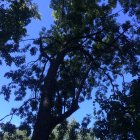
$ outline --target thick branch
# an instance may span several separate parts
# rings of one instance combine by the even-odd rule
[[[60,116],[56,118],[58,124],[59,123],[60,123],[70,116],[76,111],[80,108],[79,107],[77,101],[73,101],[71,108],[65,112],[65,113]]]

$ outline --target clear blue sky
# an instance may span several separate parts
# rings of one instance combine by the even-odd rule
[[[52,13],[51,9],[49,9],[49,4],[50,0],[44,0],[38,1],[40,0],[34,0],[35,3],[37,3],[39,10],[40,15],[41,13],[41,21],[37,20],[32,20],[32,23],[27,27],[28,31],[27,35],[28,34],[29,35],[28,38],[30,38],[37,37],[39,32],[40,31],[42,27],[47,27],[45,28],[49,29],[51,24],[53,24],[53,20]],[[92,107],[92,101],[86,101],[80,105],[80,109],[69,118],[75,118],[76,120],[81,121],[83,117],[87,114],[89,114],[93,112]],[[1,118],[6,115],[9,114],[11,106],[19,106],[19,104],[18,102],[10,101],[9,103],[4,101],[2,96],[1,95],[0,102],[0,118]],[[0,74],[0,80],[1,78],[0,84],[0,88],[1,86],[1,85],[5,84],[9,81],[3,78],[3,73],[4,75],[5,71],[12,69],[5,66],[0,66],[2,70]],[[13,118],[13,123],[17,124],[18,125],[20,121],[21,120],[16,117]],[[119,19],[121,23],[122,22],[124,21],[124,16],[122,20],[122,18]],[[128,77],[127,76],[127,80],[129,80],[132,78]],[[95,92],[93,89],[93,93]],[[120,82],[120,81],[121,80],[117,81]]]

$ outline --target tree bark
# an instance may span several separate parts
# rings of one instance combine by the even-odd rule
[[[49,137],[53,129],[54,128],[50,125],[52,125],[48,120],[47,122],[47,118],[45,123],[43,120],[43,124],[41,120],[37,121],[36,126],[34,130],[33,135],[31,140],[49,140]]]
[[[49,108],[45,108],[43,104],[41,104],[40,107],[37,118],[36,123],[34,129],[33,135],[31,140],[47,140],[49,139],[49,135],[50,135],[54,127],[57,125],[54,120],[51,116]]]

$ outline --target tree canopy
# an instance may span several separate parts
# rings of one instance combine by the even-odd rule
[[[32,140],[45,140],[49,139],[49,136],[56,125],[61,123],[65,120],[77,110],[79,109],[79,104],[84,101],[93,98],[91,93],[93,88],[98,88],[97,94],[103,93],[105,94],[111,88],[111,94],[117,98],[116,100],[120,100],[119,95],[124,96],[119,92],[117,81],[117,77],[122,77],[127,74],[138,77],[140,73],[139,65],[140,43],[140,34],[139,19],[140,17],[139,0],[131,0],[127,2],[123,0],[110,0],[106,1],[94,0],[51,0],[50,6],[53,10],[53,14],[55,21],[50,30],[43,28],[39,35],[39,38],[33,39],[33,43],[24,50],[29,58],[29,51],[30,53],[31,62],[20,61],[17,66],[17,70],[12,70],[6,73],[5,77],[12,80],[9,84],[2,87],[1,94],[3,94],[6,100],[10,100],[10,96],[13,92],[16,101],[23,101],[23,105],[18,108],[13,108],[10,115],[18,115],[23,121],[20,125],[31,133],[30,129],[33,128]],[[10,7],[10,11],[14,12],[11,17],[6,19],[11,20],[18,21],[17,26],[13,25],[14,23],[9,25],[7,20],[5,25],[8,32],[9,39],[3,38],[1,42],[9,41],[11,39],[16,42],[20,41],[20,37],[25,34],[25,26],[30,22],[30,18],[35,14],[28,12],[30,10],[26,4],[30,3],[30,1],[25,2],[21,0],[12,2],[11,7],[14,3],[14,8],[20,10],[17,20],[13,17],[17,13]],[[119,17],[126,14],[130,18],[121,22],[117,21]],[[118,6],[122,8],[116,12]],[[20,47],[18,47],[17,51],[21,51]],[[2,34],[4,30],[2,27]],[[16,28],[10,28],[11,26]],[[13,61],[16,58],[12,58]],[[30,93],[33,96],[29,96]],[[118,101],[122,103],[124,101]],[[29,98],[25,101],[28,96]]]
[[[69,140],[73,139],[76,140],[94,140],[95,137],[94,136],[92,129],[87,127],[88,126],[90,121],[89,122],[87,121],[89,117],[90,116],[84,118],[82,123],[81,124],[75,121],[76,120],[72,120],[69,122],[65,121],[61,124],[55,127],[55,128],[50,136],[49,140],[64,140],[62,139]]]
[[[118,93],[113,95],[108,98],[103,94],[102,93],[98,94],[96,100],[99,104],[100,108],[97,112],[97,110],[95,110],[95,116],[97,117],[97,121],[95,123],[94,129],[93,129],[96,136],[104,140],[120,139],[125,140],[125,139],[132,140],[136,140],[140,139],[140,106],[139,99],[140,83],[140,79],[136,80],[133,80],[131,84],[129,86],[127,90],[123,90],[122,92],[118,91]]]
[[[9,123],[3,124],[5,123],[1,123],[0,126],[1,129],[0,134],[0,139],[3,140],[30,140],[29,136],[28,138],[28,133],[24,130],[21,129],[23,128],[18,128],[14,125]]]

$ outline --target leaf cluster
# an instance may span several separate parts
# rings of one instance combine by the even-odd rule
[[[133,80],[129,86],[131,88],[127,89],[128,91],[119,92],[110,96],[107,99],[106,95],[97,95],[96,101],[99,105],[99,109],[97,109],[94,113],[95,117],[96,115],[96,120],[95,125],[93,130],[97,138],[100,138],[104,140],[121,139],[130,139],[130,140],[134,139],[139,139],[140,123],[140,110],[139,95],[140,81],[138,78],[137,80]]]

